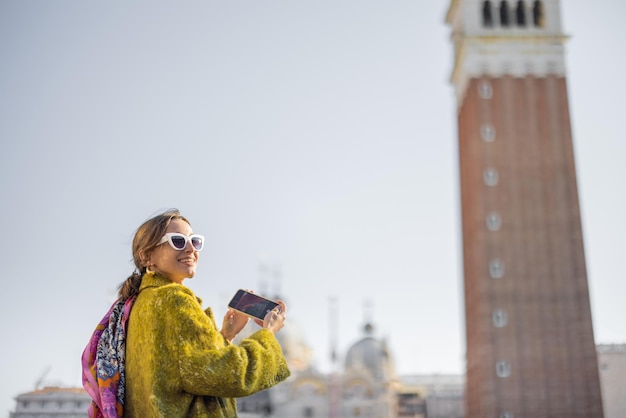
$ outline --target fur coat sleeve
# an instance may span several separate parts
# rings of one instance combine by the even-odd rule
[[[270,331],[262,329],[235,346],[224,339],[217,327],[211,310],[202,311],[200,300],[186,287],[156,276],[146,275],[143,280],[140,293],[134,305],[130,316],[126,351],[127,399],[125,412],[131,417],[236,417],[235,398],[249,395],[272,386],[289,377],[289,371],[279,343]]]

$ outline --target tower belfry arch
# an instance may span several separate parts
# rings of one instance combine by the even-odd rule
[[[602,417],[603,413],[590,307],[568,102],[564,48],[567,37],[562,30],[560,0],[451,0],[446,18],[454,47],[454,64],[451,77],[457,100],[459,169],[460,177],[467,360],[466,416],[470,418],[544,418]]]

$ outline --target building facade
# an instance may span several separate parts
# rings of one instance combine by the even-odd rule
[[[318,372],[311,364],[310,352],[293,328],[282,329],[278,336],[292,371],[292,376],[284,382],[266,391],[237,400],[241,418],[266,417],[289,418],[463,418],[463,406],[464,379],[462,375],[419,375],[397,376],[392,354],[385,340],[375,336],[373,326],[367,323],[363,329],[364,336],[352,344],[343,357],[343,365],[334,372],[326,374]]]
[[[561,26],[560,0],[451,0],[446,19],[453,32],[454,64],[451,80],[457,96],[457,105],[467,353],[466,416],[470,418],[546,418],[603,417],[603,411],[590,307],[570,122],[564,54],[565,35]]]
[[[626,417],[626,344],[601,344],[597,346],[598,360],[599,367],[605,418],[621,418]]]
[[[16,397],[16,407],[14,412],[10,412],[9,418],[88,418],[87,410],[91,400],[88,394],[81,388],[46,387],[30,392],[21,394]]]
[[[284,382],[268,390],[238,400],[240,418],[437,418],[462,418],[466,416],[464,410],[464,392],[465,376],[452,374],[420,374],[395,376],[391,352],[384,340],[376,338],[369,333],[352,345],[345,356],[343,369],[335,373],[326,374],[320,373],[310,364],[309,348],[290,333],[280,344],[291,344],[291,349],[284,347],[293,368],[293,375]],[[88,418],[87,409],[91,400],[83,388],[47,387],[16,396],[16,409],[8,418]],[[622,418],[626,416],[626,344],[597,345],[605,418]]]

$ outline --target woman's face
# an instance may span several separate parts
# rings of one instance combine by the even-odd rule
[[[149,263],[150,269],[165,276],[174,282],[181,284],[185,278],[190,278],[194,277],[199,255],[190,242],[187,242],[185,248],[179,251],[174,249],[167,241],[154,249],[149,256]],[[173,219],[166,230],[166,233],[176,232],[188,236],[193,234],[191,227],[187,222],[181,219]]]

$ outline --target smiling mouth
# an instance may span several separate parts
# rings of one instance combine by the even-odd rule
[[[183,258],[185,259],[180,259],[179,262],[186,264],[194,263],[195,261],[194,259],[190,258]]]

